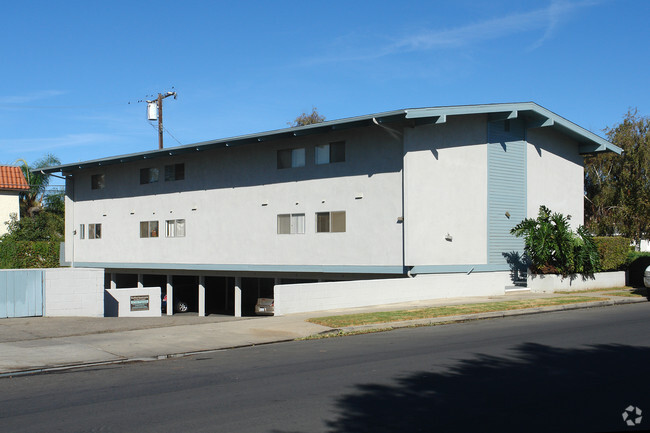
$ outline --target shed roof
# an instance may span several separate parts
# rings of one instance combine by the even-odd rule
[[[0,190],[21,191],[28,190],[29,186],[26,180],[20,167],[12,166],[0,166]]]
[[[411,126],[435,123],[445,123],[448,117],[477,114],[487,114],[491,120],[522,118],[526,120],[526,128],[553,128],[571,137],[580,144],[580,153],[589,154],[609,151],[621,154],[623,150],[603,138],[579,126],[533,102],[505,103],[404,109],[329,121],[298,127],[293,127],[221,139],[206,141],[193,144],[154,150],[50,167],[41,170],[46,173],[69,171],[94,167],[117,164],[140,160],[198,152],[213,149],[265,142],[280,139],[286,139],[315,134],[323,134],[330,131],[385,124],[401,124]]]

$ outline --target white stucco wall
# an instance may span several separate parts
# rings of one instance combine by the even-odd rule
[[[487,263],[487,145],[487,135],[486,116],[449,117],[446,123],[415,128],[405,128],[404,136],[405,144],[405,203],[406,265],[447,265]],[[453,237],[451,243],[445,239],[447,233]]]
[[[625,271],[618,271],[616,272],[608,272],[596,273],[591,276],[584,276],[579,274],[575,274],[564,277],[552,274],[548,275],[542,275],[528,274],[527,281],[527,286],[532,292],[551,293],[558,291],[575,291],[591,289],[601,289],[625,287]]]
[[[583,158],[579,153],[579,144],[566,136],[547,128],[528,129],[527,138],[528,143],[527,156],[527,214],[529,218],[534,218],[538,215],[539,205],[545,205],[554,212],[558,212],[572,217],[570,221],[574,229],[579,225],[584,224],[584,181]]]
[[[510,281],[510,272],[486,272],[468,274],[464,273],[421,275],[411,278],[351,281],[304,284],[276,285],[274,289],[275,315],[282,315],[295,313],[360,307],[414,301],[473,296],[492,296],[505,294],[505,287]]]
[[[7,223],[10,219],[10,215],[15,214],[18,219],[20,215],[19,202],[19,193],[10,191],[0,191],[0,237],[7,232]]]
[[[161,310],[161,287],[144,287],[142,288],[131,288],[109,289],[106,290],[107,293],[117,305],[117,311],[107,312],[107,316],[130,317],[159,317],[162,315]],[[131,296],[147,296],[149,301],[149,308],[146,310],[131,311]]]
[[[74,210],[66,214],[66,260],[71,261],[73,251],[75,262],[130,263],[237,264],[343,266],[402,266],[402,226],[396,221],[402,214],[401,170],[402,144],[381,128],[344,131],[316,137],[215,150],[169,158],[109,166],[74,174],[74,191],[68,190],[75,198]],[[346,162],[321,165],[314,164],[314,145],[346,140]],[[346,211],[346,233],[315,233],[315,212]],[[277,170],[277,149],[304,147],[306,151],[306,167]],[[277,235],[277,214],[305,213],[305,234]],[[186,219],[186,234],[185,238],[165,238],[164,226],[167,219]],[[164,182],[164,164],[185,163],[185,180]],[[102,223],[102,239],[79,239],[79,224]],[[139,169],[153,166],[161,169],[161,180],[153,184],[139,185]],[[139,222],[156,220],[160,225],[160,238],[139,238]],[[90,190],[90,175],[105,172],[106,189]]]
[[[44,270],[43,280],[44,284],[43,316],[71,316],[104,317],[104,269],[75,268],[53,268]]]

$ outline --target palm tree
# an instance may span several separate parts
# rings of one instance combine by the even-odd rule
[[[31,168],[24,159],[20,159],[15,162],[22,162],[21,168],[26,179],[31,189],[20,193],[19,197],[20,203],[20,211],[21,217],[27,216],[31,217],[42,209],[43,198],[50,181],[50,177],[48,175],[38,171],[31,171],[36,169],[59,165],[61,162],[57,157],[48,153],[43,157],[34,162]]]

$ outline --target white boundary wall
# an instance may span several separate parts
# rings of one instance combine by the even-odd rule
[[[625,271],[619,271],[617,272],[605,272],[593,274],[593,277],[584,277],[580,274],[573,274],[563,278],[561,275],[551,274],[542,275],[540,274],[528,274],[527,281],[527,287],[533,292],[548,293],[552,293],[556,291],[574,291],[592,289],[602,289],[618,287],[625,287]]]
[[[43,316],[71,316],[104,317],[104,269],[82,268],[49,268],[43,270]]]
[[[350,281],[281,285],[276,285],[274,289],[275,315],[279,316],[287,314],[380,305],[404,302],[459,297],[505,295],[505,285],[511,284],[510,272],[466,273],[417,275],[413,278]]]
[[[161,317],[161,287],[146,287],[144,288],[130,288],[108,289],[105,291],[117,302],[118,306],[116,313],[118,317]],[[130,296],[149,296],[149,309],[140,311],[131,311],[130,306]]]

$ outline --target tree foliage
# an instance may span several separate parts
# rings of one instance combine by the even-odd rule
[[[60,242],[64,240],[64,219],[63,215],[47,211],[36,213],[33,217],[28,217],[17,219],[16,214],[10,215],[10,221],[6,223],[8,232],[0,238],[0,242],[5,243],[9,242],[30,241],[47,241]]]
[[[302,126],[319,123],[325,121],[325,117],[319,114],[316,107],[312,107],[312,112],[308,114],[304,112],[297,117],[293,122],[288,124],[292,127]]]
[[[578,226],[576,233],[572,232],[569,223],[571,216],[565,216],[559,213],[553,213],[546,206],[540,206],[537,219],[527,218],[515,226],[510,232],[518,237],[524,237],[525,243],[525,255],[530,264],[530,268],[533,273],[543,274],[554,273],[565,275],[576,273],[592,273],[599,270],[599,258],[598,251],[593,239],[583,226]]]
[[[585,159],[585,216],[587,225],[592,232],[598,235],[621,235],[633,238],[638,246],[641,240],[650,238],[650,163],[650,117],[639,116],[636,109],[628,111],[622,123],[606,131],[609,141],[623,149],[623,155],[601,154]]]
[[[20,211],[21,217],[31,216],[43,209],[43,202],[50,180],[49,176],[40,172],[33,172],[30,170],[54,166],[60,164],[60,160],[55,156],[48,153],[43,157],[32,163],[31,168],[25,160],[21,160],[23,164],[21,168],[26,179],[31,189],[20,193],[19,197],[20,203]]]

